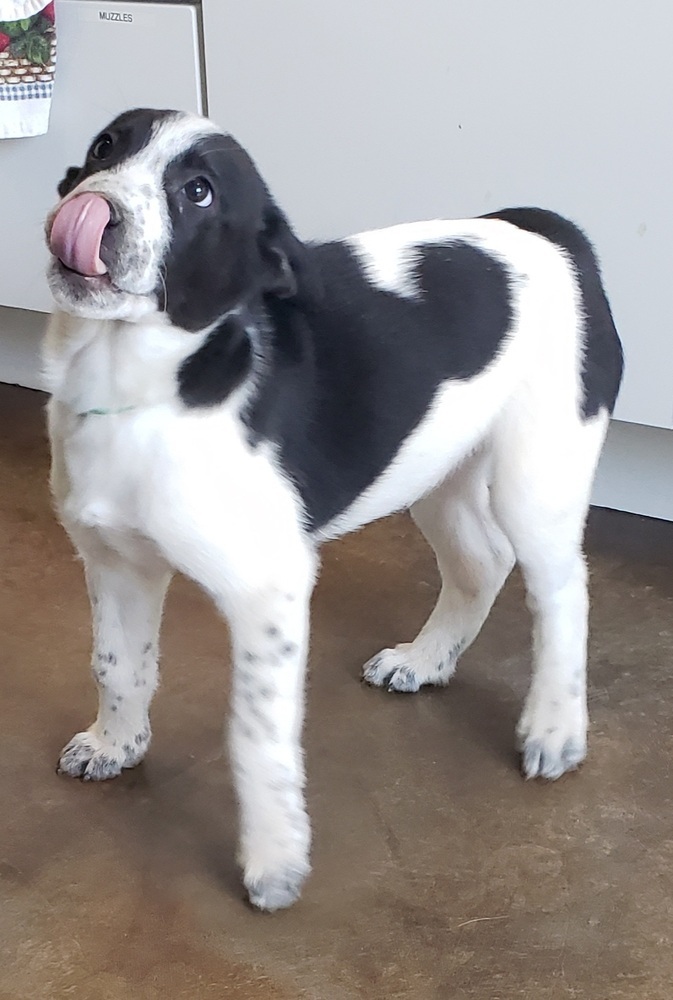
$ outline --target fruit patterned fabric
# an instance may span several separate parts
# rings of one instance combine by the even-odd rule
[[[53,1],[45,4],[45,0],[0,0],[0,139],[26,137],[44,134],[48,129],[56,56],[55,5]]]

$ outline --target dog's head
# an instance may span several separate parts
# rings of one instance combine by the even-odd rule
[[[74,315],[91,318],[137,320],[153,312],[164,313],[171,323],[189,331],[202,331],[236,307],[266,296],[290,299],[300,297],[308,280],[305,274],[306,251],[275,204],[248,154],[234,140],[203,118],[178,112],[138,109],[121,115],[93,140],[82,168],[70,168],[58,188],[61,200],[47,220],[46,232],[52,260],[49,271],[50,288],[59,308]]]

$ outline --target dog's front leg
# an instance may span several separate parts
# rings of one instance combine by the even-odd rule
[[[98,711],[96,719],[88,730],[77,733],[62,751],[58,771],[87,780],[103,780],[115,777],[125,768],[134,766],[144,757],[150,742],[149,706],[158,680],[158,635],[164,598],[171,574],[162,560],[155,559],[133,562],[106,548],[81,544],[74,532],[78,547],[84,559],[93,620],[93,643],[92,668],[98,691]]]
[[[239,859],[251,903],[263,910],[274,910],[291,905],[298,897],[309,870],[310,827],[304,800],[305,775],[301,743],[310,597],[313,581],[313,563],[298,575],[295,570],[278,585],[265,587],[247,596],[238,595],[227,610],[231,628],[233,649],[232,713],[230,732],[230,748],[235,784],[241,812],[241,833]]]

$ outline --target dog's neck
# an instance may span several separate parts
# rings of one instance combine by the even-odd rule
[[[136,323],[113,320],[97,320],[77,318],[57,312],[51,317],[45,340],[44,351],[46,387],[52,396],[78,415],[108,415],[174,401],[177,393],[176,374],[183,360],[199,347],[209,332],[190,333],[170,325],[158,316]]]

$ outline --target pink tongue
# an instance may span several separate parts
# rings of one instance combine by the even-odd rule
[[[110,220],[110,207],[103,197],[94,193],[83,193],[65,202],[54,217],[50,237],[50,247],[52,252],[67,267],[85,276],[93,276],[105,274],[108,269],[99,256],[104,231]]]

